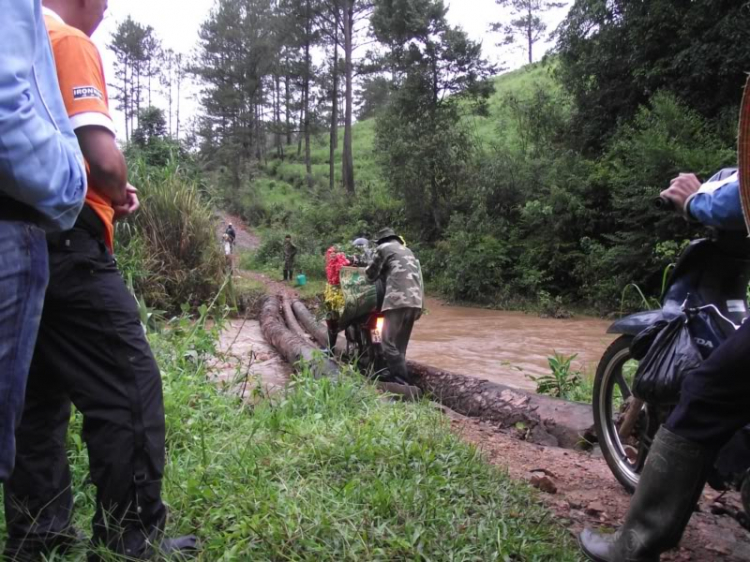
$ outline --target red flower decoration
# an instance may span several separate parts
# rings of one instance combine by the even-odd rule
[[[340,285],[340,271],[342,267],[350,265],[351,263],[347,258],[345,254],[340,252],[333,246],[326,251],[326,274],[328,283],[333,286],[337,286]]]

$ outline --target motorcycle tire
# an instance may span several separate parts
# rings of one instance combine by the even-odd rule
[[[633,459],[634,447],[624,444],[620,438],[615,414],[622,406],[622,397],[626,394],[622,385],[628,385],[621,368],[632,359],[629,349],[634,336],[622,335],[607,348],[598,365],[595,377],[592,400],[595,428],[602,454],[614,476],[627,491],[631,493],[635,490],[647,451],[643,451],[643,446],[638,445],[637,458]],[[615,404],[614,387],[616,383],[620,390],[620,404]],[[632,451],[630,456],[627,451],[626,447]]]

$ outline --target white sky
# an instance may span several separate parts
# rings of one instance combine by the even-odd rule
[[[114,57],[106,47],[118,23],[129,15],[139,23],[152,26],[165,47],[188,55],[197,44],[199,28],[210,12],[216,0],[109,0],[109,8],[105,20],[92,38],[100,49],[105,65],[105,72],[110,83],[114,80]],[[451,24],[461,26],[473,40],[482,40],[484,54],[492,62],[504,64],[511,70],[525,64],[526,54],[518,47],[496,47],[495,43],[500,39],[499,34],[490,33],[488,29],[491,22],[507,20],[508,10],[499,7],[491,0],[447,0],[449,7],[448,18]],[[567,7],[548,12],[543,17],[551,32],[564,17]],[[183,124],[199,109],[196,99],[183,99],[181,120]],[[119,134],[124,140],[124,122],[122,116],[114,107],[114,102],[112,109]],[[534,57],[537,61],[550,45],[536,44]],[[187,96],[194,98],[198,88],[193,87]]]

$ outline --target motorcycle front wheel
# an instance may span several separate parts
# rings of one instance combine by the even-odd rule
[[[650,407],[634,397],[631,390],[637,365],[630,353],[630,346],[634,337],[627,335],[622,335],[611,344],[600,360],[595,377],[592,403],[596,433],[602,453],[610,469],[616,478],[631,494],[636,486],[658,424]]]

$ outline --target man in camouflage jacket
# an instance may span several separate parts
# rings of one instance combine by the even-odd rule
[[[422,272],[420,263],[411,250],[406,247],[392,229],[386,227],[376,235],[377,247],[372,263],[366,268],[367,281],[374,282],[381,277],[385,284],[385,293],[382,309],[385,319],[382,337],[382,347],[391,375],[406,382],[411,382],[411,378],[407,369],[405,355],[414,323],[421,315],[424,301]]]
[[[284,281],[291,281],[293,278],[294,261],[297,253],[297,247],[292,242],[291,235],[286,235],[283,248],[284,258]]]

